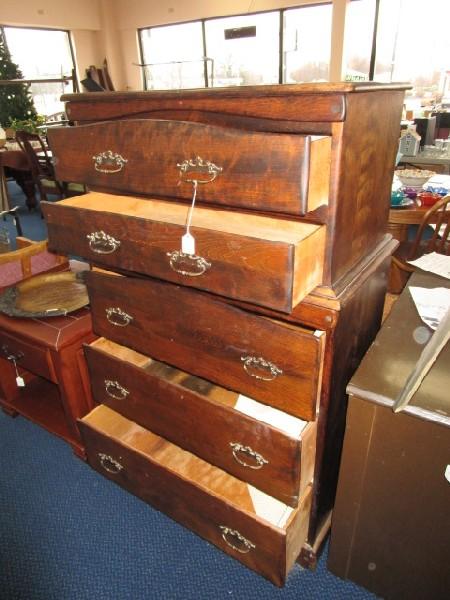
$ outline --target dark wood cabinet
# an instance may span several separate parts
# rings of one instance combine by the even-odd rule
[[[432,332],[421,320],[407,286],[399,298],[348,386],[350,398],[328,560],[330,571],[343,578],[351,580],[383,598],[392,599],[403,597],[413,600],[445,599],[450,588],[450,572],[447,566],[447,553],[450,547],[450,519],[449,515],[450,487],[449,451],[450,447],[450,407],[449,403],[450,369],[450,345],[444,347],[407,406],[400,412],[394,413],[392,409],[395,401],[416,364]],[[449,281],[429,273],[414,273],[409,285],[426,288],[448,287]]]
[[[323,84],[173,92],[83,94],[64,96],[68,113],[78,126],[48,132],[59,177],[90,184],[89,195],[44,206],[51,249],[79,254],[98,267],[88,277],[94,332],[103,339],[86,349],[94,397],[101,405],[81,422],[92,466],[195,531],[280,586],[294,561],[314,566],[321,543],[329,529],[346,412],[345,387],[380,325],[391,252],[396,245],[385,232],[404,87],[392,85]],[[191,224],[197,251],[188,253],[180,246],[193,191],[192,179],[199,180]],[[152,448],[174,462],[156,461]],[[172,252],[181,253],[181,263],[171,264]]]

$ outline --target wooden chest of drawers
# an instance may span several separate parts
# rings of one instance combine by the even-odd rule
[[[101,405],[81,422],[90,463],[108,477],[175,518],[280,586],[295,560],[312,566],[329,525],[334,497],[346,409],[345,386],[379,327],[391,252],[396,245],[384,234],[404,87],[343,85],[267,87],[169,93],[87,94],[66,96],[68,113],[82,126],[49,131],[59,177],[88,183],[92,191],[87,196],[44,207],[51,249],[81,255],[106,272],[94,271],[88,277],[94,332],[103,338],[86,349],[94,398]],[[184,251],[181,240],[190,218],[196,250]],[[190,214],[188,202],[194,191],[194,179],[198,202]]]

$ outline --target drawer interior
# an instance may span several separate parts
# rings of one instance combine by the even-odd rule
[[[280,501],[241,481],[160,437],[121,416],[104,405],[100,405],[82,419],[82,423],[103,435],[113,439],[120,444],[127,446],[178,477],[188,481],[208,494],[216,497],[225,503],[252,517],[280,530],[286,530],[292,517],[296,510],[286,505]]]
[[[89,345],[93,348],[110,355],[115,359],[129,363],[149,374],[206,397],[215,403],[232,408],[251,417],[256,420],[266,423],[293,438],[300,440],[305,430],[311,423],[272,407],[263,404],[236,392],[214,384],[202,378],[188,373],[165,363],[159,361],[104,338],[99,338]]]
[[[253,213],[245,213],[220,209],[214,209],[197,206],[194,210],[192,220],[192,227],[268,241],[269,242],[280,242],[292,245],[296,245],[323,226],[304,222],[258,215]],[[66,199],[59,202],[57,206],[66,206],[91,211],[97,211],[149,220],[184,227],[186,222],[189,205],[178,202],[165,201],[154,198],[146,200],[130,196],[125,196],[96,192],[92,192],[87,194]],[[61,213],[57,211],[58,218],[65,218]]]

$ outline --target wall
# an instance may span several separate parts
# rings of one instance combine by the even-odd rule
[[[85,68],[92,64],[101,64],[105,55],[99,39],[99,33],[102,26],[100,6],[99,0],[38,0],[0,0],[0,21],[2,25],[51,28],[67,30],[71,31],[75,54],[77,72],[80,79],[84,78]]]
[[[96,30],[100,29],[101,24],[98,0],[38,0],[1,0],[0,7],[0,24],[11,25],[45,27],[63,29],[79,29]]]

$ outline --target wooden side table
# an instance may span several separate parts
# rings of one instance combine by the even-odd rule
[[[77,425],[77,420],[87,414],[93,407],[89,383],[82,346],[94,340],[89,309],[83,308],[67,316],[42,319],[28,319],[12,318],[0,314],[0,404],[3,410],[12,416],[22,415],[68,442],[79,457],[85,458],[84,451]],[[17,384],[17,377],[21,377],[25,385],[22,387]]]

